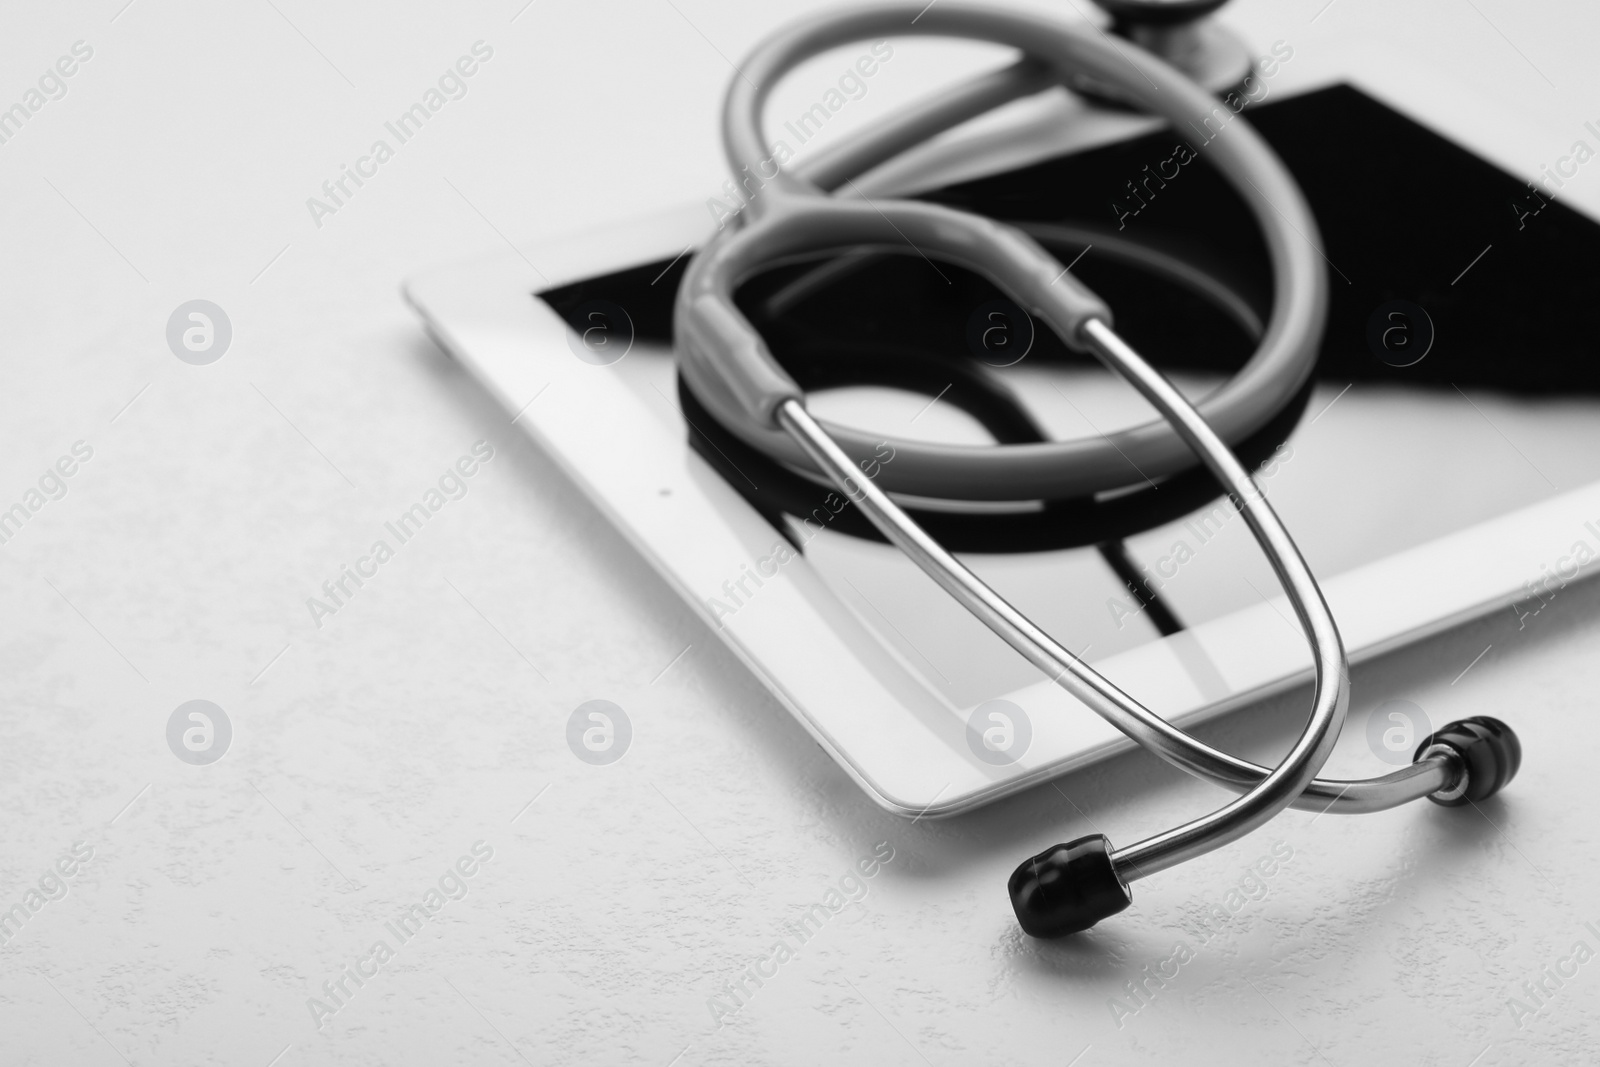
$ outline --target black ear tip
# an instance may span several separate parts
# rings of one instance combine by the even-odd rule
[[[1465,772],[1463,778],[1446,789],[1430,795],[1430,799],[1445,806],[1457,806],[1486,799],[1498,792],[1513,779],[1520,767],[1522,754],[1520,742],[1512,728],[1500,720],[1485,715],[1450,723],[1424,740],[1418,749],[1415,758],[1419,760],[1431,750],[1448,749],[1457,755]]]
[[[1055,938],[1087,929],[1097,922],[1126,908],[1131,902],[1131,894],[1113,867],[1109,842],[1103,835],[1094,835],[1054,846],[1022,863],[1007,882],[1011,900],[1021,928],[1032,937]]]

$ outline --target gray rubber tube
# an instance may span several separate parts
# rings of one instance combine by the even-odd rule
[[[1197,406],[1225,441],[1235,444],[1263,426],[1309,380],[1322,334],[1328,296],[1314,219],[1295,183],[1272,151],[1244,120],[1165,63],[1132,46],[1119,48],[1095,32],[1020,13],[943,2],[929,9],[911,3],[811,17],[773,36],[744,61],[724,103],[723,136],[735,174],[773,172],[758,120],[768,93],[784,74],[812,55],[849,42],[910,35],[974,38],[1017,48],[1032,62],[1114,83],[1143,106],[1164,118],[1239,191],[1263,232],[1275,282],[1274,305],[1258,349],[1236,375]],[[884,223],[909,207],[948,213],[943,221],[918,213],[934,230],[970,234],[975,215],[901,201],[837,201],[793,171],[779,171],[751,199],[741,226],[728,228],[693,260],[679,293],[676,321],[680,369],[692,390],[725,427],[753,446],[791,467],[814,472],[814,464],[772,418],[778,403],[800,393],[734,304],[731,295],[752,275],[794,257],[869,245],[960,262],[984,274],[1021,304],[1060,330],[1061,308],[1050,314],[1004,283],[1032,251],[1005,267],[985,255],[961,256],[907,232],[883,235]],[[891,438],[897,461],[881,469],[880,483],[887,491],[958,500],[1021,500],[1083,496],[1177,473],[1196,461],[1169,425],[1157,420],[1110,435],[1059,442],[995,446],[940,445]],[[919,106],[916,128],[927,133],[973,116],[973,101],[1020,95],[998,90],[991,74],[987,91],[959,87],[948,94],[949,110],[943,121],[937,104]],[[857,460],[871,457],[883,436],[826,424],[834,439]],[[885,153],[860,148],[848,158],[882,163]],[[1037,249],[1031,240],[1011,228],[988,222],[991,236],[1004,230]],[[1034,85],[1018,71],[1007,75],[1020,90]],[[1063,332],[1063,342],[1078,348],[1078,338]],[[896,151],[909,147],[903,137],[894,137]],[[849,177],[834,170],[828,183]]]
[[[862,134],[840,142],[832,150],[824,149],[800,168],[805,180],[828,193],[856,177],[951,128],[1005,104],[1058,85],[1061,81],[1051,68],[1025,58],[1012,65],[977,78],[899,112]]]

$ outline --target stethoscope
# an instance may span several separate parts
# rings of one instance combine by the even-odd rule
[[[1520,764],[1520,744],[1508,725],[1483,716],[1452,723],[1423,740],[1411,766],[1378,778],[1348,781],[1317,778],[1342,729],[1349,696],[1348,665],[1336,622],[1294,542],[1234,450],[1304,395],[1321,341],[1328,298],[1314,218],[1294,180],[1262,139],[1241,120],[1205,146],[1205,154],[1247,203],[1262,231],[1273,273],[1274,299],[1253,355],[1231,380],[1195,406],[1116,334],[1110,309],[1023,229],[931,203],[827,195],[859,174],[966,120],[1062,81],[1111,87],[1119,97],[1183,130],[1214,124],[1220,101],[1180,72],[1139,48],[1030,14],[943,3],[895,5],[816,16],[771,37],[742,64],[725,101],[722,138],[737,182],[758,174],[762,185],[739,219],[693,258],[675,306],[675,343],[683,386],[728,434],[796,474],[829,482],[942,588],[1040,670],[1140,745],[1175,766],[1242,794],[1214,812],[1119,849],[1099,833],[1053,846],[1020,864],[1008,884],[1021,928],[1034,937],[1053,937],[1083,930],[1131,904],[1129,884],[1225,845],[1254,831],[1287,807],[1342,814],[1376,812],[1424,797],[1449,806],[1480,802],[1510,782]],[[1315,675],[1311,715],[1297,741],[1277,767],[1263,767],[1211,747],[1161,718],[1067,650],[971,572],[890,494],[959,503],[1078,499],[1126,487],[1130,462],[1151,480],[1183,477],[1193,455],[1220,482],[1266,555],[1310,642]],[[1089,353],[1133,386],[1163,419],[1100,438],[973,447],[894,440],[895,462],[866,471],[881,439],[812,418],[799,385],[777,361],[733,294],[763,269],[808,258],[860,256],[862,248],[913,254],[962,265],[984,276],[1074,350]],[[800,62],[835,46],[894,35],[965,37],[1018,48],[1021,61],[906,110],[804,177],[774,166],[764,147],[760,115],[771,88]]]

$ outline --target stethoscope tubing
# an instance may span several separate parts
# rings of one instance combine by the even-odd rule
[[[726,272],[771,266],[770,258],[744,256],[746,240],[761,246],[763,221],[823,192],[804,176],[772,166],[761,136],[759,114],[771,85],[805,58],[829,47],[880,35],[915,34],[973,37],[1018,47],[1031,58],[950,92],[909,121],[889,120],[889,140],[880,150],[836,151],[826,169],[825,184],[845,183],[854,167],[875,165],[915,142],[910,134],[928,134],[980,113],[983,104],[1010,99],[1048,84],[1040,70],[1075,70],[1127,86],[1148,107],[1180,128],[1204,131],[1229,109],[1159,61],[1133,48],[1119,50],[1090,35],[1065,32],[1058,24],[1017,12],[940,3],[928,11],[906,4],[816,17],[759,45],[733,81],[724,107],[724,138],[735,175],[759,174],[765,183],[749,201],[741,225],[727,229],[691,266],[683,294],[691,300],[745,280]],[[1230,122],[1202,151],[1238,189],[1262,228],[1274,274],[1281,282],[1261,345],[1236,376],[1200,403],[1201,411],[1226,441],[1236,442],[1264,424],[1307,381],[1313,367],[1327,300],[1314,220],[1295,184],[1264,142],[1245,123]],[[999,447],[950,446],[896,439],[897,463],[883,475],[890,492],[975,500],[1066,499],[1121,488],[1130,481],[1130,464],[1156,480],[1194,465],[1193,458],[1170,426],[1158,420],[1102,437]],[[796,467],[811,464],[772,422],[770,406],[757,411],[729,393],[717,372],[700,362],[692,348],[684,354],[683,372],[702,401],[732,433]],[[829,424],[840,445],[859,459],[870,456],[880,439]],[[896,234],[892,241],[904,253],[905,241]]]
[[[1224,845],[1258,828],[1305,793],[1336,742],[1348,705],[1348,668],[1335,622],[1303,558],[1255,482],[1200,415],[1170,383],[1097,318],[1082,328],[1095,354],[1137,388],[1174,425],[1228,490],[1271,562],[1310,641],[1315,660],[1313,710],[1305,730],[1280,765],[1271,771],[1251,765],[1228,784],[1238,785],[1238,777],[1253,777],[1240,798],[1205,816],[1113,852],[1111,861],[1124,884],[1142,878]],[[788,400],[777,410],[779,423],[885,535],[935,581],[1005,641],[1058,684],[1140,744],[1185,770],[1195,771],[1192,749],[1197,743],[1137,701],[1054,640],[931,538],[871,479],[866,479],[799,400]],[[1243,763],[1221,753],[1212,753],[1231,763]]]

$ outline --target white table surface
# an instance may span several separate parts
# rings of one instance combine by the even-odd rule
[[[424,338],[397,297],[400,280],[427,265],[712,195],[722,181],[714,118],[728,63],[805,3],[662,0],[320,5],[301,0],[100,0],[9,8],[0,19],[0,107],[81,39],[94,55],[0,152],[1,507],[10,507],[79,439],[94,455],[0,552],[0,910],[18,903],[77,842],[93,856],[0,947],[0,1060],[7,1064],[667,1064],[1594,1063],[1600,1027],[1600,963],[1572,957],[1575,941],[1600,951],[1600,868],[1592,825],[1600,592],[1572,587],[1523,629],[1497,617],[1356,672],[1352,724],[1385,699],[1411,699],[1439,722],[1485,712],[1514,722],[1527,749],[1522,777],[1480,811],[1418,806],[1354,820],[1290,813],[1255,837],[1137,886],[1134,908],[1072,942],[1034,943],[1016,930],[1003,881],[1025,854],[1095,829],[1126,842],[1207,809],[1218,792],[1135,754],[955,822],[909,824],[877,810],[463,373]],[[1401,25],[1368,0],[1257,2],[1229,13],[1258,45],[1284,37],[1310,58],[1372,40],[1456,71],[1499,70],[1517,107],[1549,116],[1553,140],[1528,136],[1530,163],[1554,157],[1600,98],[1596,14],[1496,0],[1415,5]],[[468,87],[318,229],[304,203],[478,39],[495,49]],[[495,458],[319,630],[305,602],[480,439]],[[564,743],[568,714],[588,699],[614,700],[633,722],[633,747],[610,767],[580,763]],[[166,349],[168,313],[196,296],[225,308],[235,337],[220,362],[190,367]],[[199,697],[224,707],[235,733],[225,758],[206,767],[181,763],[164,738],[174,708]],[[386,928],[480,839],[494,854],[405,945]],[[1302,704],[1288,698],[1206,731],[1220,743],[1269,759]],[[894,857],[804,945],[785,929],[881,843]],[[382,938],[396,951],[320,1028],[307,1003]],[[707,1004],[783,937],[797,950],[719,1028]],[[860,111],[888,106],[968,57],[907,55]],[[1192,922],[1243,884],[1256,895],[1203,943]],[[1352,727],[1329,771],[1365,775],[1382,771]],[[1578,968],[1520,1020],[1509,1001],[1556,966]],[[1255,888],[1246,871],[1277,844],[1293,857]],[[1177,958],[1145,1004],[1123,988]]]

